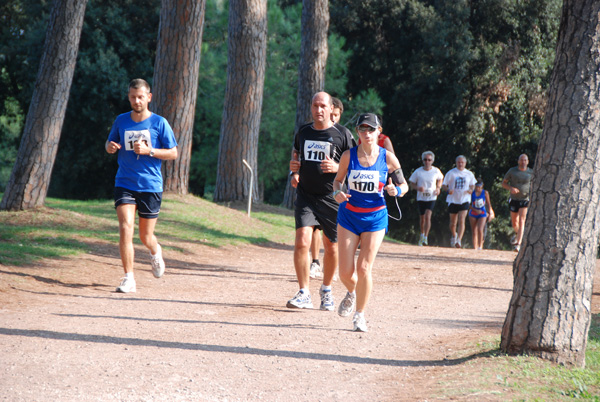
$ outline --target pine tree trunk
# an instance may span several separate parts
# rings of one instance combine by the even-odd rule
[[[328,32],[330,16],[328,0],[303,0],[302,18],[301,22],[302,30],[300,60],[298,74],[298,84],[297,107],[295,126],[295,133],[302,124],[312,121],[311,100],[313,95],[318,92],[323,91],[325,83],[325,73],[328,54]],[[283,203],[288,208],[292,208],[295,196],[295,190],[291,185],[288,177]]]
[[[188,190],[194,122],[197,93],[202,37],[206,0],[162,0],[157,51],[154,73],[152,109],[158,114],[166,118],[173,128],[178,144],[179,158],[163,162],[164,191],[187,195]]]
[[[514,286],[512,298],[502,332],[501,348],[508,353],[527,353],[567,365],[584,366],[587,338],[591,317],[590,307],[600,225],[599,203],[600,195],[600,93],[600,55],[598,47],[600,42],[600,3],[590,0],[579,1],[565,0],[563,7],[556,56],[544,126],[535,164],[531,192],[531,201],[525,228],[524,243],[514,265]]]
[[[0,206],[1,210],[23,210],[38,207],[44,204],[58,147],[75,67],[87,0],[56,0],[51,13],[42,55],[31,102],[26,119],[18,154]]]
[[[260,126],[266,59],[267,33],[267,0],[231,0],[229,8],[228,37],[228,54],[227,81],[220,137],[216,183],[214,201],[228,201],[245,200],[250,194],[254,200],[258,200],[257,180],[254,176],[254,189],[250,189],[250,173],[243,163],[243,159],[251,166],[255,175],[257,171],[258,138]]]

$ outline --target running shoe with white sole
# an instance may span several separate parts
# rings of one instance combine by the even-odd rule
[[[323,270],[321,266],[316,262],[312,262],[310,268],[310,278],[315,278],[322,277],[323,275]]]
[[[116,289],[116,292],[125,293],[136,292],[136,284],[135,279],[131,278],[123,277],[120,284]]]
[[[321,299],[320,310],[331,311],[335,310],[334,309],[334,299],[331,290],[326,290],[320,289],[320,295]]]
[[[305,308],[308,309],[312,309],[313,307],[310,294],[306,294],[300,290],[299,290],[294,297],[287,302],[286,307],[291,308],[297,308],[301,309]]]
[[[357,312],[354,316],[353,321],[353,325],[354,331],[359,332],[368,332],[368,329],[366,324],[366,320],[363,314],[358,314]]]
[[[348,291],[346,295],[340,304],[338,310],[338,314],[343,317],[345,317],[349,315],[354,311],[356,300],[356,295],[349,292]]]
[[[151,260],[152,272],[155,277],[155,278],[159,278],[164,274],[165,270],[165,265],[164,261],[162,257],[162,249],[160,245],[158,245],[158,252],[154,255],[150,254],[151,258]]]

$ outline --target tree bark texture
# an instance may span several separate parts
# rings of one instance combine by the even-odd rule
[[[195,111],[196,103],[203,28],[206,0],[162,0],[157,50],[153,82],[153,101],[151,105],[154,111],[167,119],[173,128],[178,144],[179,157],[175,160],[163,162],[163,171],[164,191],[187,195],[188,190]]]
[[[600,26],[599,21],[600,3],[592,0],[565,0],[558,38],[557,51],[550,89],[545,123],[535,163],[530,205],[526,222],[523,245],[514,263],[514,290],[502,332],[501,348],[510,354],[527,353],[567,365],[583,366],[591,315],[590,306],[600,224],[599,204],[600,194]]]
[[[87,0],[55,0],[51,13],[44,45],[31,102],[29,108],[17,157],[0,206],[4,210],[23,210],[42,206],[45,201],[57,152],[75,67]]]
[[[311,101],[314,94],[324,90],[326,66],[328,54],[328,32],[330,17],[328,0],[303,0],[301,23],[302,29],[300,59],[298,73],[298,83],[297,108],[295,126],[295,133],[300,126],[312,120],[311,111]],[[283,203],[288,208],[292,208],[295,196],[295,190],[291,185],[288,177]]]
[[[228,55],[227,80],[220,136],[216,183],[214,201],[230,201],[243,200],[250,196],[257,201],[259,195],[254,177],[254,188],[250,189],[250,173],[243,163],[244,159],[251,166],[255,176],[257,171],[258,138],[260,126],[266,59],[267,35],[267,0],[232,0],[230,3],[228,29]]]

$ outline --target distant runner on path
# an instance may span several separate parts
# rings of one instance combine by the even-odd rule
[[[417,191],[417,203],[420,216],[420,234],[418,246],[428,246],[428,237],[431,227],[431,216],[436,203],[437,197],[440,193],[444,176],[439,168],[432,166],[435,159],[433,151],[424,151],[422,155],[423,166],[415,170],[408,180],[411,188]]]
[[[521,154],[518,160],[518,166],[511,168],[506,174],[502,182],[502,187],[510,192],[509,205],[512,226],[515,233],[511,242],[514,247],[514,251],[519,251],[522,241],[525,222],[529,203],[530,186],[533,170],[528,167],[529,161],[527,154]]]
[[[149,111],[148,106],[152,98],[150,85],[143,79],[134,79],[129,83],[128,96],[132,111],[120,115],[116,118],[105,145],[106,152],[110,154],[118,153],[118,162],[119,166],[116,177],[114,194],[115,206],[119,222],[119,248],[125,276],[115,291],[125,293],[137,291],[134,276],[134,253],[133,240],[136,210],[139,217],[139,233],[141,241],[150,250],[152,270],[155,277],[159,278],[164,274],[165,266],[161,249],[154,232],[161,205],[163,189],[163,180],[161,170],[162,160],[172,160],[178,157],[177,143],[172,130],[166,119]]]

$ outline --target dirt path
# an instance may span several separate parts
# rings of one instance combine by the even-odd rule
[[[447,399],[441,391],[446,376],[470,359],[455,359],[456,351],[477,340],[491,339],[499,334],[511,293],[513,252],[421,248],[384,243],[375,264],[373,293],[367,315],[370,333],[362,334],[351,332],[351,318],[341,318],[334,312],[289,310],[284,304],[297,290],[290,246],[215,249],[195,244],[176,244],[186,252],[175,251],[164,243],[168,270],[162,279],[153,279],[147,254],[138,248],[136,263],[137,294],[118,294],[114,292],[122,271],[115,245],[98,244],[91,252],[77,258],[45,261],[38,267],[0,266],[0,401],[308,401],[382,401]],[[337,303],[345,292],[340,282],[333,283]],[[317,295],[319,283],[313,280],[310,291]],[[494,400],[492,394],[477,400]],[[597,299],[593,310],[600,310]]]

